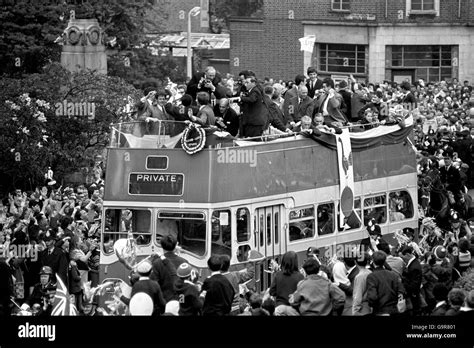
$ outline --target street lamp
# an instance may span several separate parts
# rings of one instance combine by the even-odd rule
[[[192,61],[191,42],[191,16],[197,16],[200,12],[200,7],[193,7],[188,13],[187,37],[187,75],[188,79],[192,79]]]

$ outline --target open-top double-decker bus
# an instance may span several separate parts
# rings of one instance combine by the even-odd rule
[[[257,289],[263,290],[270,286],[270,274],[264,271],[271,259],[277,259],[287,251],[294,250],[302,261],[309,247],[320,249],[323,256],[339,245],[357,243],[367,236],[366,222],[373,218],[381,226],[383,237],[389,240],[395,231],[404,227],[418,228],[416,157],[411,143],[412,123],[407,119],[407,126],[381,126],[368,131],[353,133],[346,130],[340,135],[325,132],[320,136],[290,135],[263,137],[258,141],[254,139],[230,139],[219,132],[207,135],[203,150],[192,150],[198,147],[190,132],[183,137],[182,133],[172,132],[172,124],[160,125],[156,134],[144,135],[137,131],[138,123],[112,125],[111,145],[108,149],[102,228],[100,264],[100,279],[117,278],[126,279],[129,272],[119,261],[113,247],[115,241],[132,235],[137,245],[136,257],[142,258],[154,253],[161,254],[160,238],[168,233],[176,236],[183,257],[192,265],[202,271],[207,270],[207,260],[213,254],[228,254],[233,268],[241,268],[247,262],[250,249],[257,250],[266,258],[259,265],[257,275]]]

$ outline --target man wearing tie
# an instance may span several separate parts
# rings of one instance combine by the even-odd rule
[[[318,79],[318,75],[317,70],[313,67],[308,67],[307,72],[309,79],[306,84],[306,86],[308,90],[308,94],[309,98],[313,99],[315,94],[315,91],[322,89],[323,84],[322,80]]]
[[[341,127],[347,123],[347,120],[340,108],[343,102],[342,96],[334,90],[334,82],[331,78],[327,78],[323,80],[323,87],[324,93],[318,97],[318,98],[315,102],[314,113],[320,113],[324,116],[325,124],[332,127]]]
[[[142,98],[140,102],[144,104],[144,111],[138,118],[139,121],[145,121],[147,124],[147,128],[148,134],[158,135],[160,129],[160,121],[166,120],[170,120],[171,118],[166,112],[164,107],[166,103],[166,99],[167,93],[163,90],[149,92],[147,96]],[[164,122],[161,127],[164,128]],[[165,130],[161,130],[162,134]]]
[[[298,89],[298,95],[290,100],[288,108],[288,120],[291,126],[294,127],[296,123],[300,121],[303,116],[312,116],[313,112],[313,107],[314,107],[312,99],[308,97],[308,89],[304,86],[300,86]]]

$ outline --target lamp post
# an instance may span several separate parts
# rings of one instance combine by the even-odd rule
[[[191,41],[191,16],[197,16],[200,12],[200,7],[193,7],[188,13],[187,37],[187,75],[188,79],[192,79],[192,60]]]

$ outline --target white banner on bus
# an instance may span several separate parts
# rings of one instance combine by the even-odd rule
[[[339,175],[340,193],[339,216],[339,226],[345,226],[345,218],[348,218],[352,213],[354,201],[354,183],[353,160],[349,129],[344,129],[341,135],[335,135],[336,139],[338,162]]]

